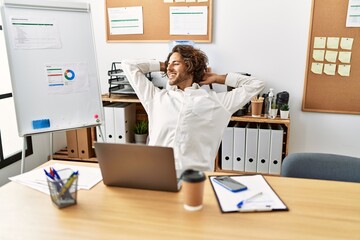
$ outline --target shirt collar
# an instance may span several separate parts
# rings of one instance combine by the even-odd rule
[[[200,89],[200,85],[199,84],[194,82],[190,87],[185,88],[185,91],[189,90],[193,90]],[[166,89],[175,91],[179,89],[178,88],[177,86],[172,86],[167,83],[166,85]]]

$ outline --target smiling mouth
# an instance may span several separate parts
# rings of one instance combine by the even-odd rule
[[[167,74],[169,78],[174,78],[176,75],[176,73],[169,73]]]

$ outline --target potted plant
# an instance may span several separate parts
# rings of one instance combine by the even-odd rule
[[[276,118],[278,110],[278,107],[276,103],[272,103],[271,106],[269,114],[269,118]]]
[[[283,119],[288,119],[289,117],[289,105],[285,103],[286,104],[283,104],[280,108],[280,118]]]
[[[137,121],[134,126],[135,142],[135,143],[140,144],[146,144],[146,142],[148,134],[148,122],[145,120],[140,120],[142,121]]]

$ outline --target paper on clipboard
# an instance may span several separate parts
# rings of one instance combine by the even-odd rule
[[[219,204],[220,208],[223,213],[237,212],[241,212],[237,205],[241,201],[248,198],[253,195],[260,192],[262,193],[260,196],[246,202],[245,206],[243,208],[244,212],[267,211],[286,211],[289,209],[287,207],[267,182],[262,175],[247,175],[237,176],[238,175],[230,177],[237,181],[238,181],[248,187],[248,190],[234,193],[230,191],[218,184],[213,180],[216,176],[209,176],[210,181]]]

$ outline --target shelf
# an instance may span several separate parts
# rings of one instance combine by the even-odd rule
[[[106,93],[102,95],[102,101],[105,102],[119,102],[136,103],[140,103],[140,101],[136,95],[120,94],[111,94],[111,96],[110,98],[108,93]]]
[[[68,152],[67,147],[56,152],[51,156],[49,157],[53,160],[58,160],[75,161],[92,162],[98,162],[96,158],[97,157],[93,157],[88,159],[77,158],[73,158],[68,156]]]
[[[272,119],[264,117],[253,117],[249,115],[247,116],[233,116],[231,117],[231,121],[246,122],[262,123],[281,124],[288,126],[290,125],[290,119],[282,119],[278,116],[274,119]]]

